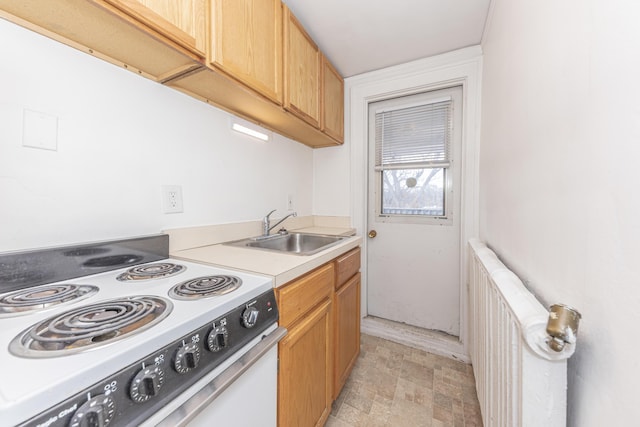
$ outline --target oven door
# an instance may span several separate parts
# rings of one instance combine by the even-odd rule
[[[274,324],[261,335],[250,342],[222,365],[214,370],[145,422],[142,426],[174,427],[178,426],[201,427],[216,425],[255,426],[275,427],[277,422],[277,343],[286,335],[287,330]]]

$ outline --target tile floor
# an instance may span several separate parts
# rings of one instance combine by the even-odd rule
[[[361,334],[361,353],[351,374],[340,395],[334,403],[326,427],[375,426],[407,427],[414,426],[437,427],[482,427],[482,423],[471,365],[371,336]]]

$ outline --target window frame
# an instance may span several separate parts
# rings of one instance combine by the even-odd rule
[[[406,168],[392,167],[388,168],[376,167],[374,173],[375,179],[373,192],[375,199],[375,208],[374,217],[376,222],[406,224],[418,224],[444,226],[452,226],[454,222],[454,208],[453,204],[454,196],[453,168],[457,166],[453,147],[450,147],[448,164],[435,164],[428,166],[418,166],[408,164]],[[396,169],[406,170],[419,169],[431,169],[434,168],[442,168],[444,173],[443,184],[444,188],[443,201],[444,216],[409,214],[391,214],[383,213],[383,174],[385,170]],[[450,144],[453,144],[454,138],[453,132],[459,131],[454,128],[454,110],[461,107],[456,104],[457,99],[453,97],[443,96],[440,90],[430,92],[425,92],[376,102],[369,105],[369,132],[375,136],[376,129],[375,122],[376,114],[383,112],[443,102],[444,97],[450,99],[451,107],[451,118],[449,133]],[[376,148],[375,142],[369,151],[370,165],[375,165]]]

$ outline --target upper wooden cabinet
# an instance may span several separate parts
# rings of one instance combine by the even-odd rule
[[[339,145],[343,140],[343,81],[290,11],[278,0],[0,0],[0,17],[197,98],[313,148]]]
[[[321,130],[333,138],[339,143],[343,143],[344,139],[344,83],[342,78],[323,54],[322,59],[322,82],[321,105]]]
[[[189,71],[202,67],[201,56],[143,24],[138,19],[107,2],[98,0],[20,0],[0,0],[0,16],[34,31],[158,82],[162,82]]]
[[[289,9],[285,5],[284,22],[284,70],[285,88],[284,107],[315,127],[320,127],[321,63],[322,59],[319,49]]]
[[[159,33],[197,54],[204,56],[206,45],[206,0],[104,0],[108,3],[123,11]]]
[[[209,63],[223,70],[233,77],[280,105],[282,104],[282,5],[280,0],[212,0],[211,9],[211,20],[210,47],[208,59]]]

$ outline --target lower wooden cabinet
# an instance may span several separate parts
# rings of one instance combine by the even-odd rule
[[[316,426],[322,426],[328,417],[331,410],[332,399],[331,394],[332,387],[331,380],[332,365],[331,318],[331,300],[325,300],[293,328],[289,330],[288,335],[279,343],[278,426],[283,427]]]
[[[360,290],[361,282],[359,270],[360,264],[360,248],[351,251],[275,290],[280,314],[280,325],[288,329],[288,334],[279,344],[278,401],[278,427],[302,427],[323,426],[329,415],[332,403],[344,385],[360,352]]]
[[[279,344],[278,401],[278,426],[283,427],[314,426],[322,426],[330,413],[332,401],[333,379],[333,331],[332,298],[334,289],[335,271],[333,263],[329,263],[275,290],[280,314],[280,325],[288,329],[288,334]]]
[[[337,398],[345,383],[355,363],[360,352],[360,300],[361,276],[359,272],[335,292],[334,301],[334,340],[335,344],[334,359],[334,381],[333,399]]]

